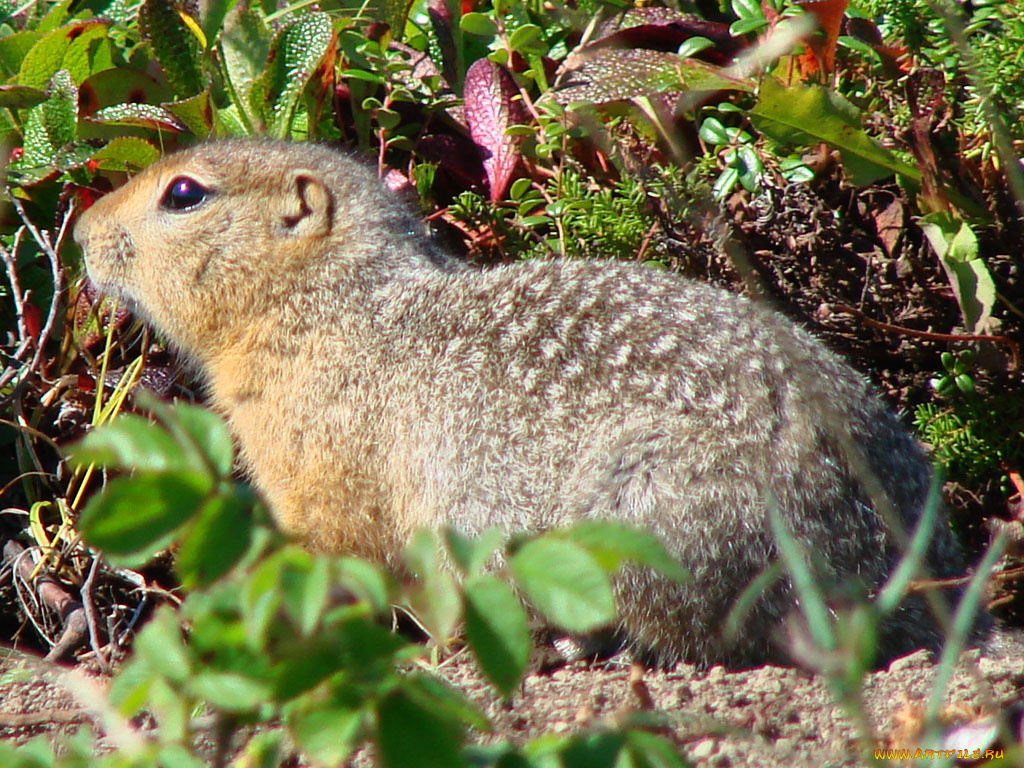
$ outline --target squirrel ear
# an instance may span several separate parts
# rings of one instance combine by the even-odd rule
[[[334,202],[333,195],[319,174],[311,170],[299,169],[290,172],[286,190],[281,222],[285,235],[293,237],[322,237],[328,235],[331,231],[334,213]]]

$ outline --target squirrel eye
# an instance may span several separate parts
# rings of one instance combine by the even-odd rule
[[[189,177],[181,176],[171,181],[161,200],[161,207],[166,210],[173,211],[187,211],[203,203],[209,194],[209,190],[196,180]]]

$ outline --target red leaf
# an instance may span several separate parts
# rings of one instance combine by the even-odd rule
[[[483,165],[489,182],[492,201],[500,200],[507,188],[515,168],[519,155],[514,138],[506,135],[505,130],[511,125],[525,123],[528,118],[521,102],[513,99],[520,93],[511,75],[502,67],[487,59],[479,59],[467,70],[464,91],[464,110],[471,137],[483,154]]]
[[[798,61],[802,79],[806,80],[820,71],[826,74],[833,72],[836,46],[848,0],[805,0],[795,3],[815,18],[819,32],[803,42],[806,50],[798,57]]]

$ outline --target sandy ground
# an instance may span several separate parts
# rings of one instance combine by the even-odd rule
[[[453,656],[436,669],[440,675],[476,701],[494,725],[495,734],[473,736],[481,740],[508,739],[520,743],[546,732],[566,733],[642,720],[675,742],[694,766],[850,766],[874,763],[873,749],[999,749],[1014,737],[995,733],[1000,719],[1019,735],[1021,702],[1024,698],[1024,658],[1016,651],[992,657],[973,649],[963,655],[944,699],[945,744],[921,744],[919,730],[924,706],[932,689],[937,665],[922,651],[896,660],[887,669],[868,675],[863,688],[863,707],[868,723],[859,729],[821,676],[793,668],[769,666],[734,673],[718,666],[702,672],[686,664],[669,671],[642,671],[623,662],[579,663],[528,676],[512,700],[503,702],[480,678],[467,654]],[[97,694],[103,683],[83,689],[82,674],[25,657],[5,654],[0,659],[0,738],[21,742],[38,733],[59,734],[96,721]],[[372,755],[367,750],[351,759],[351,765],[373,765]],[[911,761],[892,758],[884,761],[909,766]]]

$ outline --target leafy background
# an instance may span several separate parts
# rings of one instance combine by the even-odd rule
[[[89,287],[69,232],[77,211],[168,151],[213,136],[248,135],[337,142],[365,155],[389,186],[418,204],[440,240],[479,264],[562,255],[630,259],[761,295],[847,355],[901,408],[944,469],[957,533],[977,559],[996,530],[1021,537],[1024,410],[1020,366],[1023,171],[1024,19],[1011,1],[985,0],[966,5],[918,0],[681,2],[672,7],[616,2],[267,2],[75,1],[23,3],[0,3],[0,133],[8,150],[0,253],[4,262],[0,437],[4,569],[0,578],[0,634],[8,642],[102,669],[121,666],[109,696],[119,717],[149,710],[160,725],[140,743],[106,759],[113,765],[191,764],[196,758],[194,713],[205,706],[224,735],[244,724],[277,722],[316,764],[333,764],[370,739],[385,765],[408,765],[408,744],[431,744],[440,764],[543,764],[549,752],[506,744],[479,755],[465,744],[465,730],[486,727],[478,712],[427,674],[397,674],[425,649],[382,630],[373,618],[402,602],[441,655],[463,620],[465,640],[493,686],[509,695],[528,667],[528,622],[514,594],[518,589],[560,627],[583,632],[608,620],[612,608],[606,578],[624,559],[672,570],[655,543],[617,528],[554,533],[524,543],[495,532],[477,542],[426,534],[408,553],[422,586],[399,586],[369,563],[313,557],[276,540],[233,475],[231,442],[216,418],[193,406],[168,406],[139,392],[196,397],[156,337]],[[673,751],[642,727],[598,744],[565,738],[551,746],[569,765],[596,750],[631,764],[676,765]],[[990,607],[1019,622],[1012,557],[989,589]],[[271,764],[290,747],[273,729],[250,741],[245,759]],[[330,595],[340,582],[356,600],[340,606]],[[500,549],[510,565],[497,573],[485,567]],[[97,430],[124,409],[145,413]],[[178,550],[173,572],[164,551],[174,541]],[[80,759],[93,754],[86,734]]]

